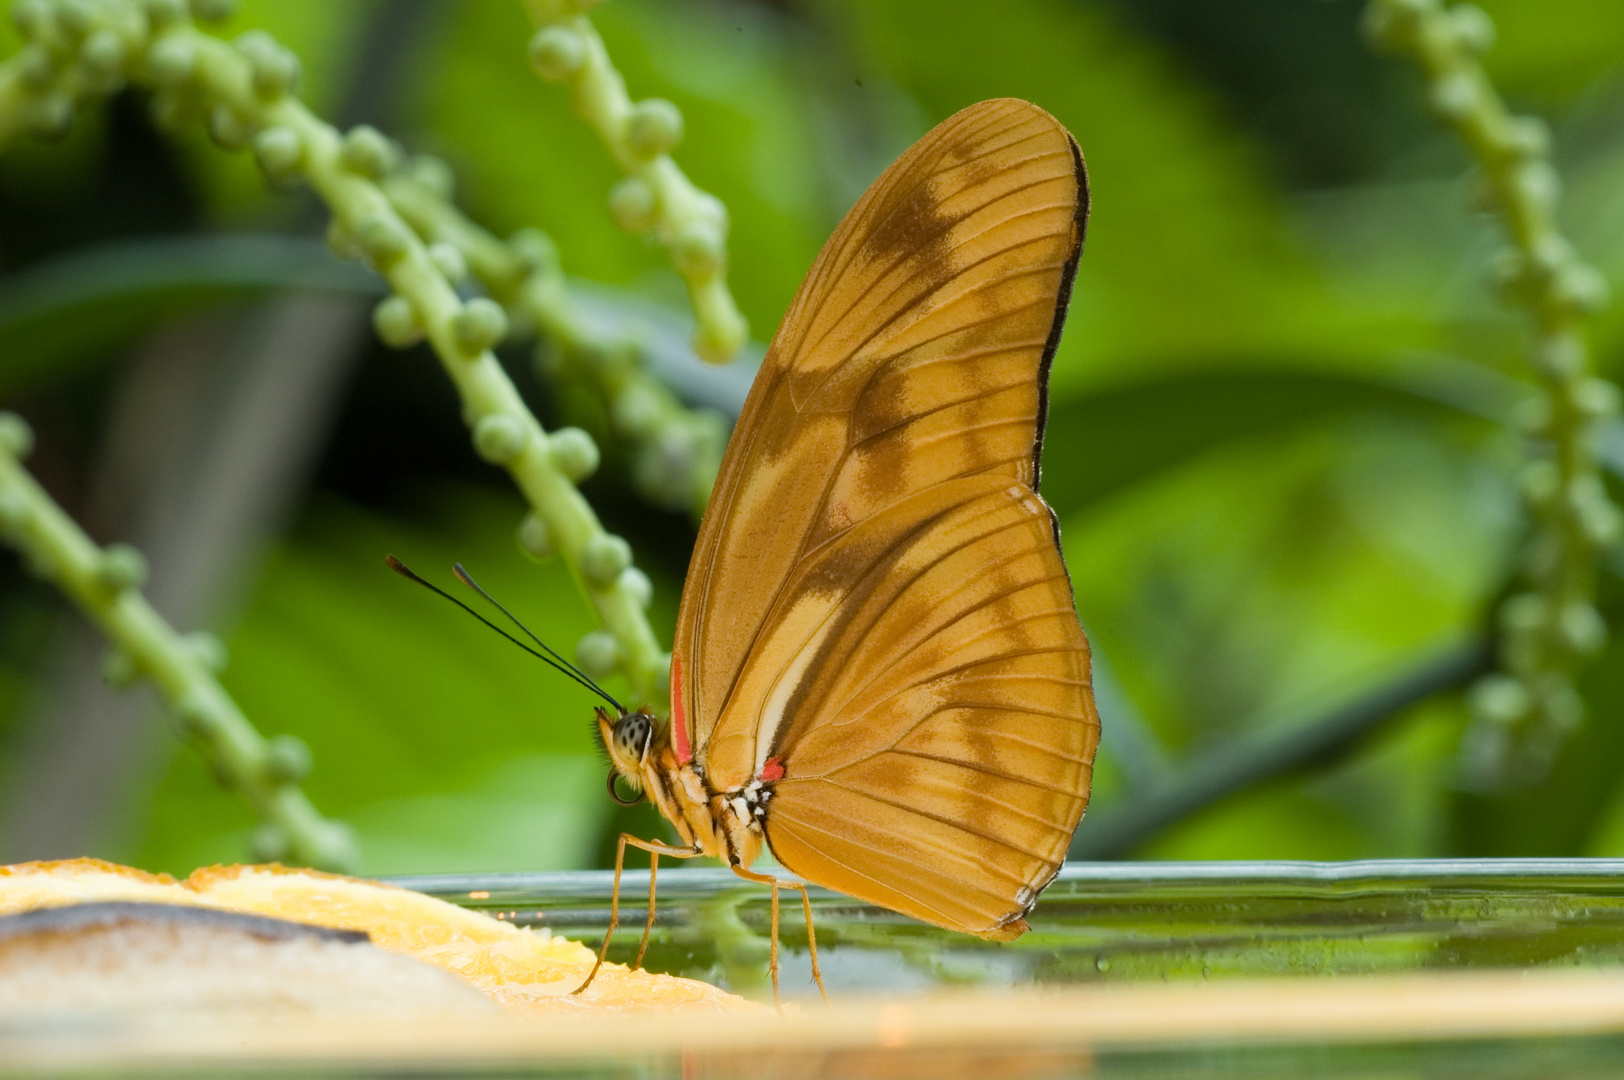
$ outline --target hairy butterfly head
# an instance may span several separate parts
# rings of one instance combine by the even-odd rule
[[[635,790],[641,790],[644,767],[652,747],[656,726],[654,718],[642,711],[629,712],[614,719],[601,707],[596,710],[598,733],[616,774]]]

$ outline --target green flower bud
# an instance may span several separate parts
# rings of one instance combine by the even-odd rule
[[[116,689],[126,689],[138,680],[140,673],[137,663],[133,657],[123,649],[115,647],[106,654],[102,662],[101,673],[104,682],[109,686]]]
[[[190,0],[191,11],[196,19],[206,22],[221,22],[231,17],[237,10],[237,0]]]
[[[452,317],[451,326],[453,334],[460,348],[466,353],[476,356],[493,347],[506,335],[508,328],[506,314],[500,306],[488,298],[479,297],[470,300]]]
[[[611,409],[611,417],[617,430],[629,438],[640,439],[648,437],[659,424],[663,416],[662,399],[654,388],[640,380],[630,384],[614,399]]]
[[[9,13],[12,21],[19,34],[26,40],[31,40],[41,35],[47,28],[47,24],[53,20],[53,14],[49,5],[45,0],[14,0],[10,7]]]
[[[1607,280],[1596,268],[1584,263],[1575,261],[1563,267],[1556,274],[1552,284],[1553,298],[1560,304],[1578,313],[1587,314],[1594,313],[1606,307],[1610,298]]]
[[[462,253],[455,245],[444,242],[437,242],[430,245],[427,250],[429,256],[446,279],[454,285],[466,279],[468,275],[468,268],[466,260]]]
[[[725,263],[725,243],[719,229],[707,222],[695,221],[687,224],[680,230],[671,248],[673,262],[678,270],[684,277],[692,279],[703,279],[712,277],[720,273]]]
[[[86,0],[58,0],[56,11],[57,22],[67,33],[79,37],[91,32],[99,22],[97,10]]]
[[[559,258],[556,244],[547,234],[536,228],[525,228],[514,233],[508,240],[509,247],[530,272],[556,272],[559,268]]]
[[[1621,393],[1619,387],[1607,380],[1595,377],[1585,377],[1570,389],[1571,400],[1575,408],[1588,417],[1599,418],[1619,414],[1621,407]]]
[[[104,80],[120,74],[126,58],[126,48],[123,40],[117,32],[107,27],[93,31],[86,39],[80,48],[80,59],[89,72]]]
[[[405,167],[410,179],[441,199],[450,200],[454,194],[455,184],[454,174],[450,166],[440,159],[425,155],[420,155],[411,159]]]
[[[149,24],[154,29],[165,27],[188,16],[185,0],[142,0]]]
[[[1575,253],[1571,244],[1560,233],[1548,232],[1537,237],[1533,240],[1528,258],[1529,271],[1541,279],[1552,277],[1562,268],[1575,259]]]
[[[281,825],[269,821],[256,826],[250,837],[249,847],[252,858],[259,863],[280,863],[288,859],[292,852],[292,843],[286,831]]]
[[[1434,111],[1443,119],[1450,122],[1458,122],[1472,113],[1481,103],[1481,90],[1477,81],[1467,72],[1455,72],[1443,76],[1432,83],[1429,92],[1429,101]]]
[[[357,260],[363,257],[364,253],[355,237],[338,218],[334,218],[329,220],[324,236],[327,247],[337,257],[347,260]]]
[[[1533,350],[1532,359],[1535,367],[1546,374],[1558,379],[1568,379],[1578,374],[1584,367],[1586,354],[1584,344],[1572,334],[1555,334],[1542,339]]]
[[[406,227],[394,216],[376,212],[361,222],[356,231],[356,238],[362,251],[380,268],[385,268],[403,256],[410,248],[412,236]]]
[[[599,449],[589,434],[580,428],[566,427],[554,432],[548,439],[549,450],[554,463],[565,476],[573,482],[580,483],[596,471],[600,461]]]
[[[708,363],[724,363],[730,360],[742,346],[748,335],[748,324],[741,314],[733,313],[730,317],[705,320],[696,325],[692,343],[695,354]]]
[[[276,125],[263,129],[254,139],[254,149],[257,160],[268,178],[274,181],[284,180],[297,170],[303,158],[303,145],[297,133],[291,127]]]
[[[188,36],[178,33],[160,36],[147,51],[147,68],[155,84],[163,88],[178,87],[191,79],[196,69],[197,57],[196,45]]]
[[[1501,607],[1499,617],[1502,627],[1509,633],[1531,633],[1543,630],[1548,622],[1548,605],[1543,597],[1535,593],[1525,592],[1509,598]]]
[[[587,46],[581,35],[571,27],[556,25],[538,30],[530,39],[529,52],[531,64],[539,76],[550,81],[560,81],[578,72],[586,62]]]
[[[297,782],[309,775],[313,764],[311,751],[306,743],[298,737],[290,734],[282,734],[270,738],[267,742],[263,770],[263,779],[274,787]]]
[[[34,440],[32,429],[22,417],[12,412],[0,412],[0,451],[20,460],[27,458],[33,448]]]
[[[195,737],[214,728],[214,718],[213,713],[203,696],[194,691],[186,694],[174,707],[177,722],[184,734]]]
[[[374,179],[380,179],[399,165],[400,152],[394,143],[375,128],[368,125],[360,125],[350,130],[343,138],[340,154],[344,165],[358,174]]]
[[[215,635],[207,631],[195,631],[186,635],[186,645],[198,662],[211,672],[217,674],[224,672],[229,663],[229,652],[223,641]]]
[[[652,603],[654,591],[652,581],[645,572],[634,566],[629,566],[620,575],[618,585],[640,608],[647,609]]]
[[[1604,500],[1586,506],[1580,515],[1580,524],[1589,542],[1598,548],[1610,549],[1624,539],[1624,511],[1609,500]]]
[[[1414,34],[1414,20],[1402,18],[1403,12],[1393,10],[1396,6],[1377,2],[1365,4],[1361,20],[1361,29],[1367,40],[1375,47],[1390,50],[1397,50]]]
[[[589,538],[582,552],[581,569],[588,582],[599,588],[608,588],[617,582],[623,572],[630,566],[632,557],[630,546],[623,538],[607,533],[600,533]]]
[[[147,575],[147,564],[143,555],[135,548],[126,544],[111,544],[103,551],[95,572],[97,579],[104,588],[116,592],[139,590],[145,583]]]
[[[514,416],[504,413],[494,413],[482,417],[475,425],[473,431],[473,443],[478,454],[489,463],[500,465],[509,464],[522,454],[528,442],[528,433],[524,424]]]
[[[585,634],[576,647],[576,661],[581,670],[594,679],[605,679],[614,673],[620,662],[620,648],[617,639],[607,632],[599,630]]]
[[[381,301],[375,308],[373,314],[373,325],[380,339],[390,348],[403,349],[411,346],[422,340],[424,331],[409,300],[398,294],[394,294]]]
[[[56,62],[49,50],[37,44],[28,44],[18,56],[19,73],[24,84],[36,91],[43,90],[52,85],[58,74]]]
[[[1503,143],[1507,151],[1518,156],[1528,158],[1546,157],[1550,153],[1552,140],[1549,126],[1538,117],[1509,117],[1503,133]]]
[[[237,47],[250,63],[252,84],[257,98],[267,103],[276,101],[295,91],[301,72],[300,62],[297,57],[264,32],[255,30],[244,34],[237,39]]]
[[[304,861],[314,868],[330,872],[353,874],[359,866],[360,848],[355,832],[348,826],[340,822],[323,821],[308,850],[300,852]]]
[[[1519,476],[1519,484],[1525,497],[1530,504],[1537,507],[1547,507],[1555,500],[1561,489],[1561,472],[1555,463],[1547,460],[1533,461],[1523,467]]]
[[[556,553],[550,528],[544,520],[533,512],[523,518],[517,530],[517,540],[521,551],[534,560],[541,561],[548,559]]]
[[[1528,159],[1516,166],[1512,175],[1512,181],[1523,199],[1542,208],[1549,209],[1555,206],[1559,198],[1561,185],[1560,178],[1553,166],[1543,159]]]
[[[1530,714],[1534,704],[1532,695],[1524,684],[1514,677],[1497,673],[1480,679],[1470,689],[1469,700],[1473,713],[1486,723],[1497,726],[1512,726]]]
[[[1585,705],[1570,679],[1564,676],[1556,676],[1540,687],[1538,698],[1540,707],[1552,729],[1558,734],[1570,732],[1582,723],[1585,711]]]
[[[29,130],[38,138],[48,141],[63,139],[71,129],[74,116],[74,105],[72,99],[64,93],[52,92],[31,98],[24,104],[24,119]]]
[[[1484,11],[1475,5],[1462,3],[1449,9],[1448,13],[1456,39],[1465,49],[1477,55],[1485,54],[1492,48],[1496,37],[1496,29],[1492,18]]]
[[[633,106],[626,120],[626,137],[629,148],[637,156],[647,159],[669,152],[680,142],[684,134],[683,117],[676,105],[664,99],[652,98],[639,102]]]
[[[220,147],[229,150],[239,149],[245,145],[249,137],[249,129],[247,124],[235,111],[225,104],[217,104],[210,112],[208,127],[209,134]]]
[[[1563,638],[1574,651],[1582,655],[1593,655],[1604,646],[1607,638],[1607,625],[1599,613],[1590,603],[1576,602],[1564,607],[1559,620],[1559,625]]]
[[[622,228],[632,232],[640,232],[652,227],[656,220],[658,202],[652,187],[640,177],[633,176],[624,178],[612,187],[609,194],[610,211]]]
[[[1573,478],[1567,494],[1568,507],[1577,519],[1580,527],[1589,541],[1598,547],[1611,547],[1624,533],[1624,513],[1612,502],[1600,477],[1593,473],[1587,473]]]

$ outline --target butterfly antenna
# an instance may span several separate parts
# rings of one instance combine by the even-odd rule
[[[622,705],[593,681],[555,653],[537,639],[537,643],[553,656],[543,655],[482,615],[467,604],[414,572],[396,557],[390,555],[385,558],[386,565],[396,573],[426,588],[461,608],[485,625],[525,651],[560,671],[607,701],[622,715],[626,711]],[[458,565],[459,577],[468,582],[464,574]],[[527,628],[526,633],[535,638]]]
[[[453,565],[453,571],[460,581],[473,590],[499,610],[543,650],[574,673],[582,680],[594,686],[595,682],[575,665],[561,656],[519,620],[514,614],[479,585],[459,562]]]

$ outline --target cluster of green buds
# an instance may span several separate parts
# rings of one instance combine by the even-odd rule
[[[79,102],[102,99],[122,88],[131,76],[131,66],[139,66],[159,87],[186,62],[185,56],[148,52],[165,27],[195,19],[216,21],[229,17],[235,5],[231,0],[81,0],[15,0],[9,13],[25,44],[0,75],[0,141],[26,130],[42,138],[59,138],[69,131]]]
[[[606,532],[576,486],[598,466],[599,448],[584,430],[543,431],[491,351],[519,321],[558,339],[556,348],[601,390],[615,430],[640,447],[637,471],[672,504],[701,507],[722,446],[721,424],[685,410],[621,350],[584,331],[567,304],[555,253],[545,238],[526,233],[505,245],[472,226],[450,206],[449,172],[431,159],[408,159],[393,141],[369,126],[340,133],[297,100],[298,59],[264,32],[250,32],[229,43],[201,32],[193,20],[226,16],[230,5],[214,0],[22,0],[13,10],[28,42],[21,55],[0,65],[0,139],[27,128],[54,135],[71,122],[73,107],[131,83],[151,89],[156,120],[171,129],[199,123],[227,149],[249,148],[272,183],[307,182],[333,213],[328,240],[336,252],[365,262],[389,283],[390,295],[375,309],[375,325],[383,340],[398,347],[426,339],[456,387],[479,455],[510,472],[531,507],[519,529],[521,546],[534,557],[562,556],[580,580],[601,624],[576,647],[581,666],[595,677],[624,674],[637,701],[662,709],[668,697],[669,655],[661,649],[645,614],[653,593],[648,577],[632,565],[627,541]],[[732,352],[745,333],[722,279],[719,256],[711,276],[692,275],[700,338],[712,357]],[[645,159],[676,234],[702,219],[723,236],[726,215],[715,200],[694,190],[662,153]],[[320,828],[294,829],[284,813],[259,838],[262,855],[287,851],[303,861],[337,865],[312,843]],[[289,744],[272,743],[265,775],[296,774],[302,756]],[[493,296],[464,299],[458,289],[472,273]],[[183,717],[203,715],[187,705]]]
[[[1480,9],[1465,3],[1446,8],[1437,0],[1375,0],[1367,10],[1367,27],[1378,44],[1415,56],[1425,74],[1431,108],[1465,141],[1479,165],[1479,204],[1501,215],[1512,242],[1496,259],[1495,276],[1507,300],[1530,311],[1534,322],[1531,363],[1539,388],[1523,419],[1532,452],[1520,479],[1533,527],[1523,566],[1524,588],[1505,600],[1498,613],[1500,671],[1479,681],[1471,695],[1476,721],[1465,746],[1465,763],[1471,779],[1490,786],[1542,776],[1563,737],[1583,721],[1584,707],[1574,682],[1579,669],[1605,645],[1608,629],[1594,603],[1599,555],[1624,539],[1624,515],[1608,496],[1595,455],[1601,426],[1620,413],[1619,388],[1594,374],[1587,333],[1588,318],[1608,303],[1608,285],[1598,270],[1582,261],[1556,224],[1561,182],[1549,159],[1551,136],[1541,120],[1511,115],[1488,79],[1479,58],[1494,43],[1494,22]]]
[[[555,243],[539,229],[524,228],[504,242],[465,217],[451,201],[451,174],[442,161],[416,156],[382,179],[383,190],[441,263],[458,278],[470,273],[508,313],[512,336],[536,334],[536,356],[545,376],[553,380],[572,379],[590,388],[602,407],[610,430],[631,461],[633,481],[644,496],[657,505],[701,516],[707,502],[727,436],[725,419],[716,413],[686,409],[671,391],[648,371],[641,344],[627,336],[610,336],[590,326],[572,300]],[[393,344],[409,344],[417,329],[408,321],[394,317],[379,320],[379,332]]]
[[[577,113],[594,128],[626,176],[610,191],[609,204],[615,219],[628,231],[653,234],[669,253],[674,266],[685,280],[696,317],[694,349],[704,359],[720,363],[732,358],[747,339],[748,327],[726,284],[728,215],[723,203],[695,186],[669,156],[684,134],[683,116],[673,103],[656,97],[633,103],[586,11],[598,0],[525,0],[537,29],[530,43],[531,64],[542,78],[567,84]]]
[[[0,538],[19,551],[31,572],[54,583],[101,628],[113,645],[104,666],[104,678],[118,688],[146,679],[154,685],[177,720],[182,734],[201,750],[222,785],[241,794],[262,820],[251,841],[255,857],[264,861],[286,860],[336,871],[355,871],[359,857],[355,838],[346,826],[323,818],[298,786],[311,769],[311,752],[299,738],[287,734],[267,740],[260,735],[218,681],[227,654],[220,640],[206,633],[183,635],[172,628],[142,595],[147,565],[138,551],[126,545],[97,546],[50,498],[21,464],[32,445],[32,433],[20,418],[7,412],[0,415]]]

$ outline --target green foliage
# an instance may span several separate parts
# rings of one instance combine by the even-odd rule
[[[458,588],[449,567],[458,560],[544,640],[561,649],[594,626],[590,609],[578,598],[561,561],[535,566],[512,543],[512,523],[523,509],[513,496],[444,485],[418,492],[387,517],[327,499],[311,507],[299,529],[265,566],[250,605],[230,641],[235,659],[224,684],[268,729],[296,734],[310,744],[317,766],[306,783],[316,800],[357,828],[367,874],[402,873],[424,869],[567,869],[590,861],[609,810],[591,716],[598,699],[441,600],[386,571],[381,553],[392,553],[445,588]],[[244,813],[223,820],[212,778],[191,756],[175,755],[152,801],[153,817],[138,858],[141,865],[173,870],[237,857],[252,822]],[[611,679],[610,692],[624,698],[627,688]]]
[[[1515,483],[1526,448],[1510,426],[1528,395],[1526,327],[1497,306],[1487,278],[1497,223],[1472,209],[1467,156],[1428,118],[1423,82],[1399,62],[1330,63],[1310,40],[1281,40],[1278,8],[1251,0],[1221,6],[1230,34],[1255,52],[1301,50],[1292,65],[1238,72],[1127,3],[1011,0],[996,11],[957,0],[814,0],[793,6],[698,0],[611,0],[590,17],[634,98],[671,101],[684,121],[676,158],[695,184],[728,205],[728,283],[757,337],[767,340],[830,228],[875,174],[933,122],[982,97],[1021,95],[1051,111],[1076,133],[1090,166],[1095,211],[1052,387],[1042,489],[1060,513],[1081,614],[1122,690],[1108,693],[1096,814],[1131,813],[1154,776],[1172,783],[1215,752],[1311,727],[1329,706],[1372,692],[1441,646],[1482,637],[1528,528]],[[621,569],[622,553],[582,542],[575,563],[526,561],[512,537],[543,554],[569,538],[516,501],[472,486],[515,449],[506,411],[476,411],[473,444],[437,371],[410,349],[363,365],[312,493],[221,630],[233,648],[225,685],[266,730],[297,734],[312,750],[311,797],[358,828],[369,872],[568,867],[603,861],[606,833],[629,821],[608,803],[591,746],[590,697],[379,565],[389,550],[441,581],[458,558],[566,654],[595,624],[579,586]],[[609,196],[625,173],[560,89],[535,78],[530,24],[520,3],[460,0],[437,7],[414,43],[390,135],[407,154],[440,154],[458,178],[453,209],[433,168],[384,176],[399,235],[347,218],[339,247],[367,241],[380,264],[409,249],[420,270],[499,301],[516,338],[537,326],[545,342],[536,376],[514,348],[502,358],[536,415],[593,432],[552,444],[562,475],[582,478],[603,457],[586,491],[653,579],[652,634],[668,640],[692,523],[625,500],[630,479],[662,508],[695,508],[718,428],[679,478],[649,465],[648,447],[695,418],[648,376],[647,341],[582,318],[556,269],[606,284],[618,303],[684,304],[669,252],[620,228]],[[1162,858],[1624,852],[1624,687],[1616,640],[1576,676],[1592,718],[1533,788],[1462,791],[1457,757],[1468,711],[1449,694],[1404,712],[1346,757],[1238,794],[1159,836],[1140,852]],[[222,247],[176,245],[160,264],[78,254],[0,283],[0,387],[94,419],[101,404],[83,388],[158,321],[298,282],[349,289],[356,276],[250,256],[212,260]],[[1624,272],[1624,132],[1619,30],[1608,0],[1491,0],[1499,41],[1483,62],[1514,102],[1547,114],[1565,192],[1562,229],[1617,288]],[[197,219],[234,225],[295,221],[309,132],[280,119],[255,135],[254,153],[222,154],[193,124],[174,158]],[[239,856],[252,824],[191,757],[176,754],[128,810],[148,825],[137,850],[105,852],[171,870]],[[225,32],[264,28],[301,57],[304,99],[319,115],[341,116],[359,56],[376,43],[378,5],[250,0]],[[129,149],[119,112],[85,109],[66,143],[0,162],[0,204],[74,206],[96,197],[95,165]],[[457,323],[397,292],[375,319],[388,342],[405,347],[435,328],[452,353],[496,340],[496,313],[459,304]],[[353,132],[340,148],[346,179],[382,176],[394,146]],[[1593,326],[1597,370],[1624,370],[1624,313],[1617,304]],[[0,674],[43,649],[0,637]],[[1159,0],[1158,12],[1214,18],[1204,0]],[[658,149],[672,132],[651,112],[634,137]],[[1354,112],[1371,136],[1357,151],[1338,145]],[[1616,578],[1602,575],[1600,609],[1617,628]],[[1337,178],[1336,190],[1297,190],[1281,174]],[[1315,68],[1314,96],[1277,73]],[[1324,16],[1354,35],[1351,4]]]

